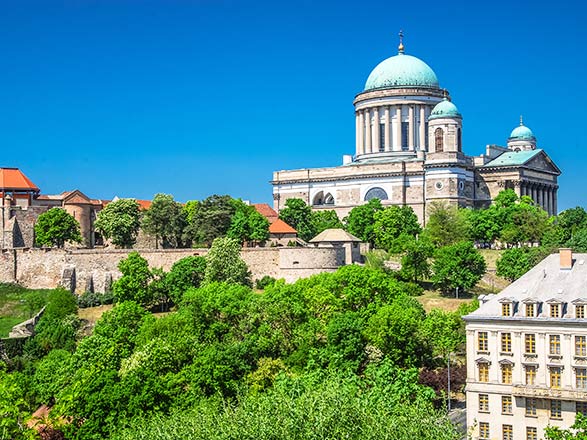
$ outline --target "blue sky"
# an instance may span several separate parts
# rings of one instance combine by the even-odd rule
[[[554,3],[537,1],[447,2],[334,1],[258,2],[219,0],[4,1],[0,1],[0,146],[3,156],[0,166],[18,166],[47,194],[78,188],[94,198],[131,197],[150,199],[157,192],[171,193],[179,200],[200,199],[217,192],[258,202],[270,202],[272,170],[339,165],[343,154],[354,154],[354,115],[352,101],[373,68],[384,59],[397,53],[397,31],[404,29],[406,53],[420,57],[432,67],[462,113],[464,151],[478,156],[489,142],[504,145],[520,114],[564,174],[560,177],[559,209],[587,204],[584,104],[587,100],[584,78],[586,69],[587,15],[584,2],[563,0]]]

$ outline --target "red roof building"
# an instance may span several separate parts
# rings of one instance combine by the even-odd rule
[[[275,222],[278,218],[278,213],[272,208],[267,204],[260,203],[258,204],[251,204],[257,211],[259,213],[265,217],[271,223]]]

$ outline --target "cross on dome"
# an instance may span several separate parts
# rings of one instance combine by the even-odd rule
[[[403,38],[404,37],[403,30],[400,30],[398,36],[399,34],[399,40],[398,53],[404,53],[404,49]]]

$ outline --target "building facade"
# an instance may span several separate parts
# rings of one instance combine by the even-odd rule
[[[587,297],[584,288],[587,277],[587,254],[572,255],[571,249],[561,249],[560,254],[551,255],[498,294],[480,298],[482,304],[479,309],[465,317],[467,341],[467,424],[472,439],[538,440],[544,438],[544,428],[550,425],[568,428],[574,423],[576,413],[587,414]]]
[[[274,207],[278,212],[289,198],[301,198],[314,209],[334,209],[340,217],[345,216],[351,209],[373,198],[381,199],[384,205],[410,205],[421,221],[425,221],[426,205],[434,201],[441,201],[461,207],[486,207],[502,189],[511,188],[519,195],[529,195],[551,215],[557,212],[557,179],[560,171],[544,151],[537,148],[536,139],[531,130],[522,123],[512,131],[505,147],[487,146],[485,153],[474,158],[463,153],[462,136],[462,116],[452,101],[446,89],[442,89],[434,71],[423,61],[406,53],[400,41],[398,54],[383,61],[371,72],[362,91],[354,99],[356,125],[355,154],[343,156],[343,165],[337,167],[280,171],[273,172],[273,189]]]

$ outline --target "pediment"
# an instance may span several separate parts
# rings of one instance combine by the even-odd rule
[[[79,190],[75,190],[71,192],[64,198],[63,203],[66,204],[89,204],[91,203],[91,199],[89,198]]]
[[[540,153],[533,157],[525,163],[525,167],[550,173],[560,174],[561,173],[560,169],[556,166],[550,157],[543,151]]]

